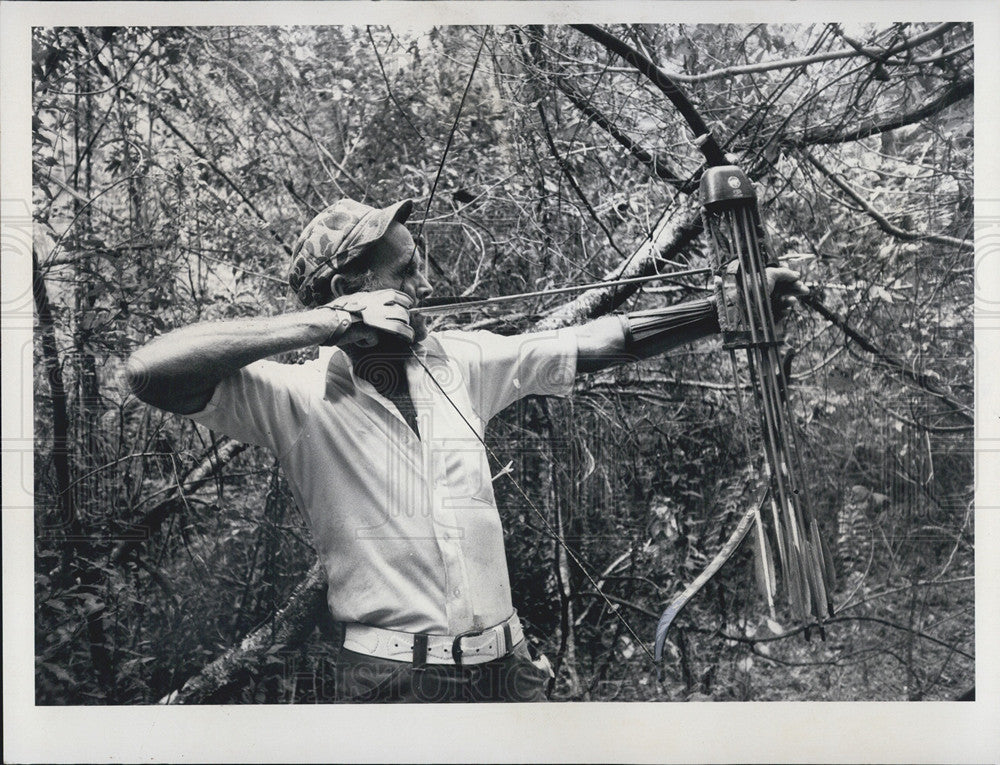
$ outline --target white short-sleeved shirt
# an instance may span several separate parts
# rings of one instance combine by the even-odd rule
[[[482,437],[489,418],[524,395],[568,395],[576,372],[577,347],[573,333],[563,331],[505,337],[483,331],[434,333],[413,348],[442,388],[438,387],[415,358],[404,365],[421,437],[410,429],[394,405],[367,382],[355,378],[348,356],[339,349],[321,348],[318,360],[297,366],[260,360],[221,382],[206,407],[191,419],[242,441],[268,447],[278,456],[295,498],[308,517],[317,551],[329,579],[328,603],[334,619],[414,632],[453,634],[495,625],[513,613],[501,524],[495,503],[487,455],[469,425]]]

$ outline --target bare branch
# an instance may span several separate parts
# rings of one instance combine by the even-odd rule
[[[662,159],[649,152],[621,131],[599,110],[563,77],[557,75],[554,79],[555,84],[588,119],[600,127],[638,161],[650,169],[653,174],[675,187],[680,188],[684,183],[677,173]]]
[[[974,416],[969,413],[970,407],[954,399],[944,391],[926,375],[913,371],[904,360],[880,348],[822,302],[816,294],[799,297],[801,302],[814,310],[837,327],[864,349],[882,361],[895,373],[913,382],[924,390],[945,402],[951,407],[955,416],[969,423],[974,423]]]
[[[942,111],[952,105],[971,96],[974,89],[974,78],[967,78],[951,84],[942,94],[914,110],[894,116],[876,115],[844,130],[839,130],[825,126],[807,130],[798,138],[785,141],[791,145],[800,146],[820,144],[832,144],[849,142],[890,131],[906,125],[917,123]]]
[[[912,231],[900,228],[891,223],[888,219],[855,191],[844,181],[803,148],[800,152],[810,164],[837,186],[840,190],[859,206],[868,216],[874,220],[880,229],[894,237],[907,241],[927,241],[957,247],[972,247],[973,243],[968,239],[960,239],[950,236]]]
[[[922,34],[888,49],[873,47],[850,48],[791,59],[786,59],[749,65],[727,67],[695,75],[686,75],[674,72],[664,73],[679,82],[697,83],[747,74],[806,66],[827,61],[863,56],[882,59],[913,48],[944,34],[956,25],[955,23],[943,23]]]

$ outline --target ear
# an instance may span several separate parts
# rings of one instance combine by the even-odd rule
[[[330,279],[330,291],[334,298],[339,297],[346,293],[347,280],[342,274],[336,273]]]

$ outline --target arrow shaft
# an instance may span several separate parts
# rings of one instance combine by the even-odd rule
[[[631,284],[636,284],[659,280],[668,280],[682,277],[707,274],[712,272],[712,268],[697,268],[672,272],[667,274],[657,274],[639,277],[594,282],[586,284],[569,286],[508,295],[466,300],[457,300],[439,305],[419,306],[409,310],[413,314],[430,315],[475,309],[514,301],[546,296],[572,293]]]

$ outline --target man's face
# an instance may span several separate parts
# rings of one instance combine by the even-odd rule
[[[422,272],[423,260],[411,234],[403,224],[393,221],[379,242],[369,269],[370,277],[368,290],[393,289],[403,292],[413,298],[415,306],[434,291]],[[416,333],[415,341],[422,341],[427,334],[422,315],[413,315],[411,323]]]

